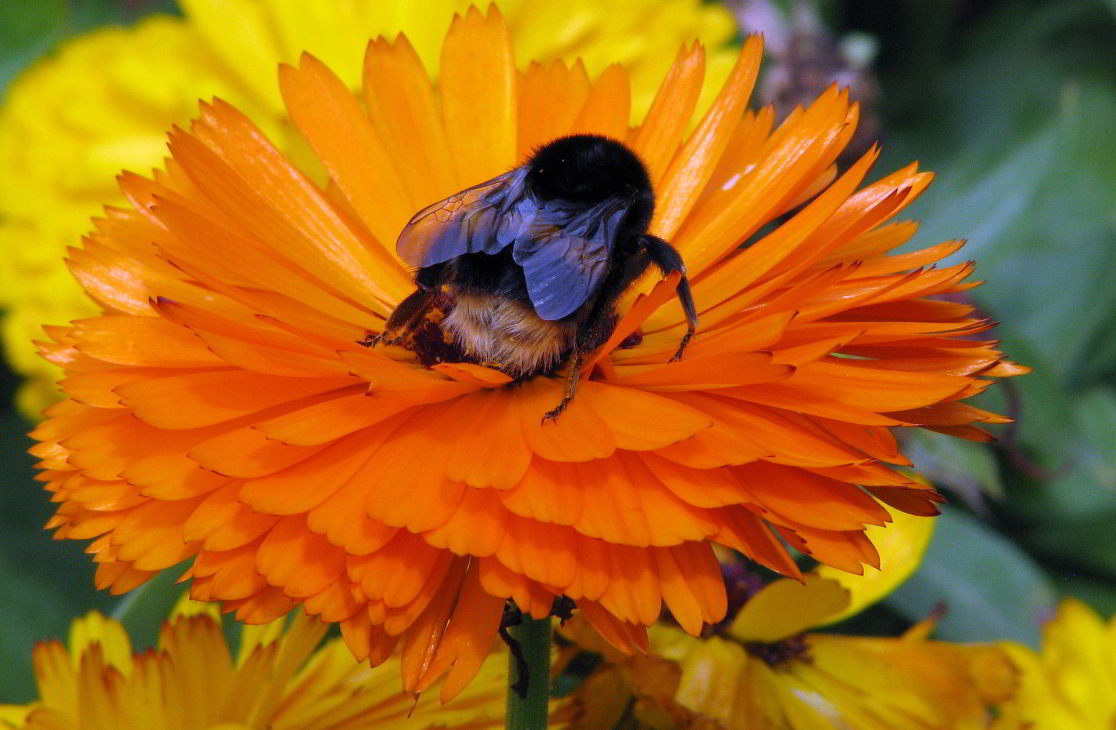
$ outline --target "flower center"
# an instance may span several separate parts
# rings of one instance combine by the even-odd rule
[[[809,649],[805,634],[800,634],[775,642],[770,643],[758,642],[748,642],[744,644],[745,651],[763,661],[769,666],[775,668],[794,660],[807,662],[811,660],[808,651]]]

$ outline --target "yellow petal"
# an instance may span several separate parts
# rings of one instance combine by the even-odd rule
[[[837,581],[815,575],[807,575],[803,583],[790,579],[781,579],[766,586],[748,601],[737,615],[729,630],[730,635],[742,641],[774,642],[802,632],[831,616],[844,610],[849,602],[849,593]]]
[[[102,647],[105,664],[118,668],[125,674],[131,673],[132,667],[131,645],[127,634],[120,624],[94,610],[71,625],[69,645],[72,656],[77,660],[91,645],[98,644]]]
[[[912,515],[889,508],[893,521],[884,526],[867,526],[867,535],[880,553],[880,570],[866,569],[862,575],[855,575],[824,565],[818,566],[816,573],[821,577],[835,580],[849,592],[850,601],[844,610],[825,619],[820,625],[831,624],[855,614],[885,597],[912,575],[919,565],[932,537],[935,522],[933,518]]]

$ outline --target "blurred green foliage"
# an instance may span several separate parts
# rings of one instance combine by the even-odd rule
[[[995,332],[1012,358],[1036,368],[1034,373],[983,395],[985,407],[1014,415],[1019,423],[998,430],[1002,440],[993,448],[929,434],[911,436],[907,445],[919,468],[950,492],[955,504],[943,516],[922,569],[884,604],[845,625],[856,632],[916,621],[941,603],[949,610],[938,635],[957,640],[1013,639],[1033,644],[1058,595],[1078,595],[1108,615],[1116,607],[1116,288],[1110,281],[1116,271],[1116,67],[1116,0],[902,0],[892,3],[827,0],[819,4],[835,33],[865,32],[878,41],[879,113],[884,147],[880,175],[917,158],[938,180],[912,210],[923,223],[918,244],[966,236],[971,241],[958,257],[978,260],[977,274],[989,283],[972,293],[974,303],[1003,325]],[[124,602],[92,589],[93,566],[79,544],[53,542],[40,527],[52,511],[46,494],[34,483],[25,424],[9,409],[14,376],[3,376],[6,409],[0,419],[0,591],[0,702],[31,698],[30,648],[34,639],[64,635],[70,619],[94,607],[119,611],[141,646],[150,643],[170,600],[171,574]],[[173,9],[168,2],[0,0],[0,91],[18,71],[68,37],[98,24],[129,22],[144,12]]]
[[[977,595],[999,585],[1001,603],[1032,603],[1045,591],[1033,571],[1038,564],[1060,593],[1075,594],[1109,613],[1116,604],[1116,317],[1116,149],[1111,140],[1116,124],[1116,76],[1112,40],[1116,35],[1114,6],[1099,2],[908,3],[901,14],[908,20],[892,31],[880,28],[885,154],[880,169],[889,170],[914,157],[939,176],[913,210],[922,220],[920,243],[965,236],[970,242],[956,258],[977,260],[977,276],[988,283],[971,293],[975,304],[1002,325],[994,332],[1010,356],[1035,368],[1034,373],[993,389],[983,398],[987,407],[1015,416],[1019,423],[1000,429],[1001,442],[995,448],[952,442],[933,434],[918,436],[910,446],[918,466],[977,507],[985,522],[966,525],[967,537],[959,537],[954,522],[944,521],[921,574],[892,598],[901,608],[925,610],[935,599],[948,601],[957,614],[966,603],[949,593]],[[976,532],[983,531],[990,551],[995,540],[1011,539],[1023,550],[1001,551],[999,563],[973,566]],[[994,638],[977,630],[980,616],[948,618],[941,626],[944,638]],[[951,14],[958,21],[931,38],[908,42],[920,33],[915,17],[936,12]],[[1030,588],[1001,586],[1006,571],[1030,581]],[[1007,616],[1000,635],[1036,636],[1011,629]],[[947,576],[952,587],[935,592],[931,584]],[[942,29],[941,22],[927,18],[925,28]],[[939,544],[956,541],[946,552]]]

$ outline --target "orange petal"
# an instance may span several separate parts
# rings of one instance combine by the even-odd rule
[[[177,429],[195,428],[218,423],[304,397],[339,389],[354,382],[349,378],[289,378],[239,370],[220,370],[152,378],[120,386],[117,390],[123,401],[142,420],[158,428]]]
[[[306,512],[322,503],[353,476],[379,446],[385,436],[381,433],[362,431],[339,440],[306,459],[273,474],[245,481],[238,494],[240,500],[259,512],[283,515],[293,515]]]
[[[863,563],[879,569],[880,560],[878,553],[863,531],[835,531],[821,530],[801,525],[796,525],[791,528],[781,527],[777,528],[787,541],[798,550],[830,566],[858,575],[863,575]]]
[[[576,552],[577,534],[568,528],[556,525],[542,523],[512,515],[507,522],[505,536],[496,553],[496,558],[508,569],[546,586],[561,589],[572,583],[579,568]],[[489,592],[498,593],[489,588]]]
[[[141,367],[182,368],[220,367],[225,363],[211,352],[190,330],[157,318],[117,315],[76,321],[71,332],[79,351],[92,357],[115,364]]]
[[[518,161],[522,162],[539,147],[559,137],[569,134],[574,122],[589,96],[590,82],[583,64],[578,60],[570,68],[560,59],[545,65],[532,61],[520,78],[519,89],[518,130]]]
[[[701,90],[705,71],[705,50],[699,43],[695,42],[688,49],[683,45],[669,71],[663,80],[642,124],[635,132],[631,140],[631,146],[647,166],[653,187],[657,188],[682,140],[682,136],[688,125]]]
[[[445,703],[457,696],[478,672],[488,656],[502,617],[504,599],[489,594],[480,586],[479,571],[475,566],[470,566],[461,588],[461,592],[445,633],[429,666],[415,688],[419,691],[424,691],[440,676],[449,670],[440,693],[440,700]]]
[[[504,567],[500,562],[491,558],[481,558],[476,561],[481,587],[489,594],[500,598],[511,599],[522,612],[538,619],[547,618],[553,605],[555,594],[547,591],[533,581]]]
[[[749,496],[739,483],[731,470],[720,468],[692,468],[654,454],[641,454],[640,457],[649,470],[681,500],[697,507],[712,508],[744,503],[749,500]]]
[[[449,550],[459,555],[488,556],[494,554],[506,535],[505,524],[510,514],[500,501],[498,490],[467,488],[455,509],[443,523],[433,529],[423,533],[424,539],[432,545]]]
[[[455,16],[442,48],[441,67],[441,83],[443,118],[449,145],[461,186],[471,186],[494,177],[512,168],[516,163],[517,126],[516,77],[509,36],[502,16],[493,4],[484,16],[473,6],[463,16]]]
[[[409,693],[417,693],[440,646],[461,591],[461,586],[465,578],[467,566],[466,561],[459,561],[457,569],[452,570],[430,604],[404,634],[401,655],[401,670],[403,690]]]
[[[500,491],[499,496],[505,507],[517,515],[541,522],[562,525],[573,525],[580,519],[582,511],[582,491],[575,468],[572,464],[564,462],[552,462],[540,459],[535,461],[520,483],[511,489]]]
[[[770,454],[768,460],[781,464],[811,467],[857,463],[865,460],[864,454],[852,448],[843,440],[832,435],[806,417],[786,411],[698,394],[683,394],[678,397],[692,407],[702,410],[749,439]]]
[[[325,446],[292,446],[268,439],[260,432],[250,428],[240,428],[201,442],[189,450],[188,456],[205,468],[224,475],[244,478],[261,477],[278,472],[310,457],[322,450]]]
[[[713,539],[718,542],[742,553],[751,559],[781,574],[801,579],[801,572],[784,547],[769,527],[767,523],[745,508],[736,506],[722,508],[716,512],[721,519],[721,529]]]
[[[385,629],[391,634],[398,635],[406,631],[430,604],[439,592],[446,590],[457,590],[453,586],[458,585],[468,560],[442,551],[435,566],[414,598],[404,605],[396,607],[387,606],[384,624]]]
[[[754,502],[766,508],[776,515],[792,519],[799,523],[827,530],[857,530],[868,524],[883,525],[891,520],[889,513],[870,496],[855,486],[823,477],[800,468],[780,466],[763,461],[733,468],[742,487],[750,493]]]
[[[343,574],[345,567],[345,552],[329,544],[325,538],[308,530],[304,516],[296,515],[282,518],[268,533],[258,548],[256,555],[256,565],[261,574],[265,576],[270,584],[281,587],[287,595],[296,598],[304,598],[315,594],[327,588]]]
[[[398,528],[388,526],[365,515],[364,509],[370,485],[351,480],[307,514],[307,523],[310,529],[326,536],[331,543],[342,548],[351,555],[364,555],[378,550],[396,535]]]
[[[160,251],[178,266],[208,284],[216,279],[227,286],[240,283],[286,296],[301,304],[340,319],[367,325],[378,324],[378,320],[325,286],[310,270],[290,266],[283,255],[291,249],[276,250],[269,248],[266,243],[247,233],[213,221],[196,210],[194,201],[180,202],[158,197],[152,210],[161,222],[176,233],[161,243]],[[209,150],[192,138],[182,135],[178,143],[212,167],[220,164]],[[252,302],[252,297],[242,290],[230,289],[229,296]],[[160,301],[156,306],[166,315],[168,306]],[[173,299],[172,292],[159,292]],[[206,319],[212,324],[212,314]]]
[[[429,583],[440,584],[449,566],[450,556],[443,551],[427,545],[420,537],[404,531],[399,531],[394,538],[380,549],[366,556],[350,557],[348,563],[348,575],[359,584],[368,600],[383,601],[385,608],[401,608],[415,600]]]
[[[292,120],[310,144],[332,178],[378,243],[373,252],[380,268],[403,270],[393,252],[395,238],[421,202],[410,199],[383,140],[379,136],[347,87],[321,61],[304,52],[300,57],[298,69],[282,64],[279,70],[280,89]]]
[[[740,121],[757,75],[762,56],[762,37],[750,36],[741,50],[737,63],[714,103],[669,166],[657,194],[661,204],[657,206],[650,230],[656,235],[670,241],[676,233],[711,176]],[[695,266],[694,271],[700,271],[701,267]]]
[[[177,500],[207,494],[227,483],[229,478],[203,469],[194,461],[183,454],[160,454],[138,459],[121,472],[121,477],[142,490],[145,496],[163,500]]]
[[[342,395],[257,423],[252,427],[261,432],[268,438],[288,444],[307,446],[327,443],[352,433],[381,423],[412,407],[412,403],[364,391],[349,395]]]
[[[183,521],[182,532],[186,540],[202,541],[206,550],[224,551],[240,547],[259,538],[278,521],[278,517],[257,513],[236,499],[240,484],[234,481],[208,495]]]
[[[611,431],[618,448],[633,450],[653,450],[684,440],[712,426],[712,419],[704,413],[671,398],[633,388],[618,387],[588,380],[579,386],[580,394]],[[648,423],[656,423],[655,429],[646,428]]]
[[[591,87],[585,102],[569,130],[569,134],[591,134],[603,136],[622,141],[627,136],[630,113],[630,84],[626,68],[619,64],[612,64],[605,69]]]
[[[441,435],[442,413],[433,407],[400,416],[401,423],[349,482],[356,489],[361,489],[366,496],[361,511],[377,521],[416,532],[432,529],[444,523],[457,508],[469,487],[445,477],[449,446]]]
[[[219,154],[208,153],[198,145],[190,145],[190,135],[172,135],[171,150],[195,184],[250,230],[258,232],[268,243],[342,295],[371,311],[386,314],[391,304],[402,299],[411,287],[404,270],[377,264],[375,244],[361,238],[358,231],[342,218],[321,192],[265,139],[249,119],[227,104],[218,101],[211,105],[202,105],[202,119],[194,124],[193,132]]]
[[[521,427],[527,443],[533,452],[542,458],[554,461],[585,461],[604,458],[612,454],[617,446],[611,430],[606,423],[589,404],[587,398],[575,397],[558,419],[543,422],[543,415],[557,405],[562,396],[562,388],[558,382],[544,378],[537,378],[503,395],[517,401],[521,409]]]
[[[370,41],[365,54],[363,93],[368,114],[379,137],[384,142],[411,202],[412,213],[463,188],[457,178],[433,86],[421,61],[406,36],[401,34],[392,42],[380,37]]]
[[[459,399],[444,413],[445,423],[453,425],[445,475],[450,479],[466,483],[473,487],[510,488],[519,482],[528,468],[532,455],[520,424],[519,404],[504,390],[482,390]]]
[[[129,511],[113,531],[112,544],[119,547],[117,555],[120,560],[131,563],[135,569],[144,571],[159,570],[172,566],[197,552],[200,547],[196,542],[187,542],[184,538],[183,523],[201,500],[196,498],[172,502],[165,502],[152,500]]]
[[[578,602],[578,609],[595,630],[614,647],[625,654],[633,654],[638,651],[646,653],[648,649],[646,627],[623,621],[617,618],[600,604],[594,601],[582,600]]]
[[[616,367],[616,383],[625,386],[667,391],[707,390],[786,380],[795,373],[791,366],[773,363],[770,354],[755,352],[746,352],[698,357],[684,357],[680,361],[651,365],[628,365]]]

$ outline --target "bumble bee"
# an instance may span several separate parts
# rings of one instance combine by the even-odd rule
[[[401,302],[388,319],[383,334],[368,337],[363,344],[399,343],[424,322],[434,305],[446,312],[439,325],[446,338],[467,360],[497,367],[518,381],[555,372],[570,364],[563,399],[543,419],[558,418],[574,397],[584,355],[607,341],[618,323],[615,302],[653,263],[664,276],[676,271],[682,274],[676,289],[689,325],[673,359],[679,359],[696,330],[697,316],[681,256],[669,243],[646,233],[655,205],[648,173],[636,154],[619,142],[596,135],[575,135],[557,139],[539,148],[524,165],[424,208],[411,219],[398,238],[397,250],[402,259],[416,268],[416,291]]]

